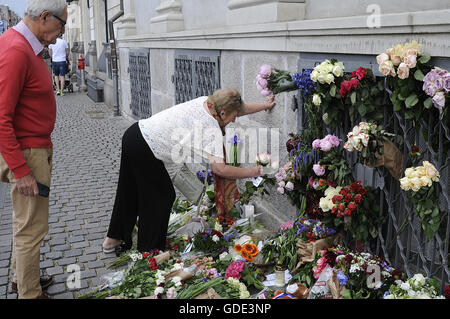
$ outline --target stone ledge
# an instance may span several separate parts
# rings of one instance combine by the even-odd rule
[[[148,34],[133,36],[119,41],[118,48],[137,47],[175,49],[208,49],[254,51],[297,52],[322,52],[368,54],[378,54],[386,49],[390,45],[415,39],[427,45],[427,52],[433,56],[450,57],[450,36],[448,32],[450,23],[450,10],[442,10],[438,11],[431,11],[382,15],[381,22],[382,27],[370,29],[366,25],[366,16],[298,21],[224,27],[205,30],[191,30],[159,34]]]

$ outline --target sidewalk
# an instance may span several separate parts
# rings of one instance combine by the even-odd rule
[[[41,248],[41,274],[53,276],[54,282],[47,291],[54,299],[71,299],[87,291],[101,283],[101,275],[112,271],[106,269],[106,265],[116,258],[115,254],[103,254],[101,245],[106,234],[114,201],[119,170],[122,133],[133,123],[121,117],[113,117],[113,110],[102,103],[95,103],[83,93],[69,93],[62,97],[56,96],[58,107],[56,125],[52,136],[54,147],[52,182],[50,196],[49,231]],[[12,244],[12,207],[9,194],[9,184],[1,184],[0,189],[0,227],[0,299],[15,299],[18,295],[10,293],[12,275],[10,267]],[[67,278],[74,273],[66,271],[69,265],[76,265],[80,268],[81,287],[77,289],[69,289],[66,284]]]

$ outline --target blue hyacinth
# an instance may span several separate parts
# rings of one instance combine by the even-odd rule
[[[302,73],[298,73],[292,76],[292,78],[296,83],[297,87],[302,91],[304,95],[307,95],[315,93],[316,89],[316,84],[311,80],[310,75],[312,71],[312,69],[305,69]]]

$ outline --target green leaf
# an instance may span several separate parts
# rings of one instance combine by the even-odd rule
[[[362,104],[358,106],[358,111],[361,116],[365,116],[367,113],[367,109],[365,105],[363,104]]]
[[[418,70],[414,73],[414,78],[419,81],[423,81],[423,80],[425,76],[421,70],[420,69],[416,69]]]
[[[336,96],[337,86],[334,84],[332,84],[330,90],[330,94],[333,98],[334,97]]]
[[[424,102],[424,107],[428,109],[430,109],[431,108],[433,104],[432,99],[430,96],[429,98],[427,98]]]
[[[411,94],[407,99],[406,97],[405,104],[407,108],[410,108],[416,105],[419,101],[419,100],[416,94]]]
[[[422,54],[420,58],[417,60],[422,64],[424,64],[430,61],[431,57],[431,56],[425,53],[423,54]]]
[[[356,99],[357,95],[356,97],[356,92],[352,92],[351,96],[350,94],[351,102],[353,105],[356,103]]]

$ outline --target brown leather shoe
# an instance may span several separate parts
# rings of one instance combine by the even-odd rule
[[[42,289],[44,290],[48,288],[52,283],[53,282],[53,278],[48,276],[44,276],[40,278],[40,284]],[[12,281],[11,288],[11,292],[14,293],[18,293],[17,283],[13,282]]]

